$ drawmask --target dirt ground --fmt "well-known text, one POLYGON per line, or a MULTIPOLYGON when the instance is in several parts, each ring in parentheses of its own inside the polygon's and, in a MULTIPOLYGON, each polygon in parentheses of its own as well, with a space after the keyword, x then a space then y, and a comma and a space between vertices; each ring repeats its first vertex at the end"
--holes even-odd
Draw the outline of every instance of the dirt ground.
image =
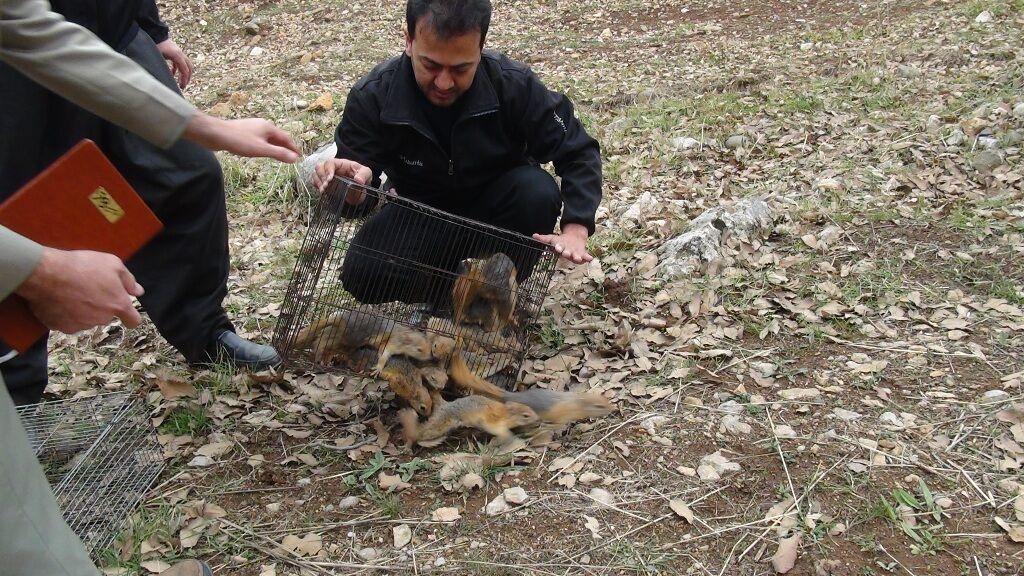
MULTIPOLYGON (((482 435, 462 433, 436 448, 404 449, 398 435, 395 397, 379 381, 298 371, 254 379, 225 369, 193 373, 150 327, 128 332, 116 327, 53 340, 51 394, 65 397, 97 390, 142 389, 160 432, 168 467, 131 526, 103 557, 108 574, 151 573, 178 557, 205 557, 223 576, 339 573, 830 575, 1007 575, 1024 573, 1023 449, 1024 213, 1020 143, 1024 137, 1024 5, 1020 0, 595 2, 513 0, 496 4, 490 45, 532 65, 548 85, 571 96, 582 121, 603 146, 605 193, 588 267, 559 266, 521 377, 523 384, 600 393, 616 403, 612 416, 572 426, 551 443, 494 456, 482 435), (773 224, 756 234, 729 236, 720 258, 687 275, 669 275, 662 246, 703 212, 751 197, 763 198, 773 224), (527 500, 493 516, 483 509, 507 488, 523 488, 527 500)), ((265 116, 286 128, 310 151, 331 139, 350 86, 377 62, 401 50, 402 3, 168 1, 160 6, 176 40, 197 62, 195 82, 185 94, 200 107, 226 117, 265 116)), ((269 340, 302 240, 311 199, 292 189, 293 168, 222 156, 229 197, 233 269, 226 306, 243 334, 269 340)))

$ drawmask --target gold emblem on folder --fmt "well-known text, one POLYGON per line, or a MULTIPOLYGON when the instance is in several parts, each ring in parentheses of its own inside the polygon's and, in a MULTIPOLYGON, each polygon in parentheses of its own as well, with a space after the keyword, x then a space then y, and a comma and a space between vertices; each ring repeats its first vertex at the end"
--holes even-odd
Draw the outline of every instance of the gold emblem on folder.
POLYGON ((99 187, 87 197, 103 216, 111 223, 115 223, 123 217, 125 212, 109 193, 103 187, 99 187))

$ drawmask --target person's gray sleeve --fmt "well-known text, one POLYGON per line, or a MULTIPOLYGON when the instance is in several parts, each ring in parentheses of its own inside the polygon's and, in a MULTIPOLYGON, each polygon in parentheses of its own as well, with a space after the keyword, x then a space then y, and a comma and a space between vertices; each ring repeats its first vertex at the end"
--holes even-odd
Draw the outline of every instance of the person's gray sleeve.
POLYGON ((0 59, 28 77, 77 105, 166 149, 181 137, 189 120, 196 112, 195 108, 176 93, 164 86, 132 61, 114 51, 84 28, 68 22, 52 11, 46 0, 0 0, 0 59))
POLYGON ((35 242, 28 239, 0 225, 0 300, 4 299, 13 292, 25 281, 35 268, 42 256, 43 247, 35 242))

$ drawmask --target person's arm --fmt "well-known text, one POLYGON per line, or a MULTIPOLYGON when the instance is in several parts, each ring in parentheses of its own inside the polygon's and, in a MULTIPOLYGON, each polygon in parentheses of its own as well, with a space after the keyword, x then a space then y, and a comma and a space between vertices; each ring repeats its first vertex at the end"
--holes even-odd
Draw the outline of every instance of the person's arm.
POLYGON ((242 156, 265 156, 285 162, 295 162, 299 155, 298 147, 287 134, 268 121, 257 119, 220 120, 199 112, 179 95, 159 82, 131 60, 115 52, 92 34, 49 10, 46 0, 0 0, 0 59, 31 79, 79 106, 166 149, 183 136, 213 150, 226 150, 242 156))
POLYGON ((161 20, 158 8, 155 0, 142 0, 139 4, 139 11, 136 17, 136 22, 143 31, 158 45, 162 42, 169 39, 169 27, 161 20))
POLYGON ((0 225, 0 300, 14 293, 25 298, 35 316, 49 328, 69 333, 108 323, 115 317, 121 318, 127 328, 135 327, 142 321, 131 299, 143 294, 142 288, 120 260, 114 255, 85 250, 67 251, 44 247, 0 225))
POLYGON ((587 262, 593 259, 586 250, 586 239, 594 232, 596 212, 602 198, 602 173, 599 143, 587 133, 576 116, 571 101, 565 96, 547 89, 532 71, 526 74, 523 86, 514 106, 516 117, 525 119, 522 124, 529 154, 540 163, 552 162, 556 172, 561 178, 563 205, 560 234, 534 235, 537 239, 553 246, 560 255, 577 263, 587 262))
MULTIPOLYGON (((380 111, 370 92, 362 90, 357 86, 349 92, 342 118, 335 132, 335 142, 337 146, 336 158, 321 164, 314 173, 314 187, 323 192, 334 175, 349 177, 361 182, 366 179, 366 185, 375 188, 380 187, 380 176, 385 167, 386 155, 384 144, 380 138, 380 111)), ((365 202, 364 194, 357 197, 346 197, 346 203, 353 207, 344 212, 344 217, 354 217, 365 213, 372 209, 376 202, 365 202)))
POLYGON ((182 136, 190 119, 196 112, 194 107, 125 57, 115 52, 85 29, 67 22, 59 15, 49 10, 49 4, 44 0, 0 0, 0 59, 43 86, 93 113, 125 128, 162 147, 168 147, 182 136))
POLYGON ((139 26, 154 42, 159 52, 171 65, 171 75, 177 79, 179 88, 183 90, 189 85, 193 72, 193 63, 179 46, 170 37, 169 27, 161 20, 155 0, 142 0, 139 4, 139 12, 136 17, 136 22, 139 26))
POLYGON ((43 247, 36 243, 0 225, 0 300, 4 299, 16 290, 34 270, 42 256, 43 247))

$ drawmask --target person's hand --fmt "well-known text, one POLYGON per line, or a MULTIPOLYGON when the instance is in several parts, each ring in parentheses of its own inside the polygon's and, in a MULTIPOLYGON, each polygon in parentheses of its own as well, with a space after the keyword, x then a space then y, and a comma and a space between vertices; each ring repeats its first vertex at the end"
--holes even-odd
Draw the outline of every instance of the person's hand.
POLYGON ((185 137, 211 150, 225 150, 240 156, 273 158, 282 162, 292 163, 299 159, 299 148, 288 134, 269 121, 254 118, 231 120, 223 120, 198 112, 190 120, 184 133, 185 137))
MULTIPOLYGON (((345 177, 363 185, 368 185, 372 179, 372 169, 350 160, 337 158, 333 158, 316 165, 312 178, 312 184, 320 193, 324 192, 335 176, 345 177)), ((365 191, 353 188, 348 191, 345 199, 346 203, 352 205, 361 204, 365 198, 365 191)))
POLYGON ((27 300, 34 315, 49 328, 70 334, 85 329, 109 323, 117 316, 129 329, 139 325, 142 319, 133 304, 132 297, 140 297, 144 291, 118 257, 109 254, 85 250, 69 251, 44 248, 42 258, 32 273, 15 291, 27 300))
POLYGON ((170 62, 172 76, 177 77, 178 85, 180 89, 184 90, 189 83, 193 72, 193 65, 191 61, 187 56, 173 40, 168 39, 156 45, 161 55, 170 62))
POLYGON ((587 228, 580 224, 570 223, 564 225, 560 234, 534 234, 533 238, 552 247, 561 257, 577 264, 582 264, 592 261, 593 257, 587 252, 586 245, 589 234, 587 228))

